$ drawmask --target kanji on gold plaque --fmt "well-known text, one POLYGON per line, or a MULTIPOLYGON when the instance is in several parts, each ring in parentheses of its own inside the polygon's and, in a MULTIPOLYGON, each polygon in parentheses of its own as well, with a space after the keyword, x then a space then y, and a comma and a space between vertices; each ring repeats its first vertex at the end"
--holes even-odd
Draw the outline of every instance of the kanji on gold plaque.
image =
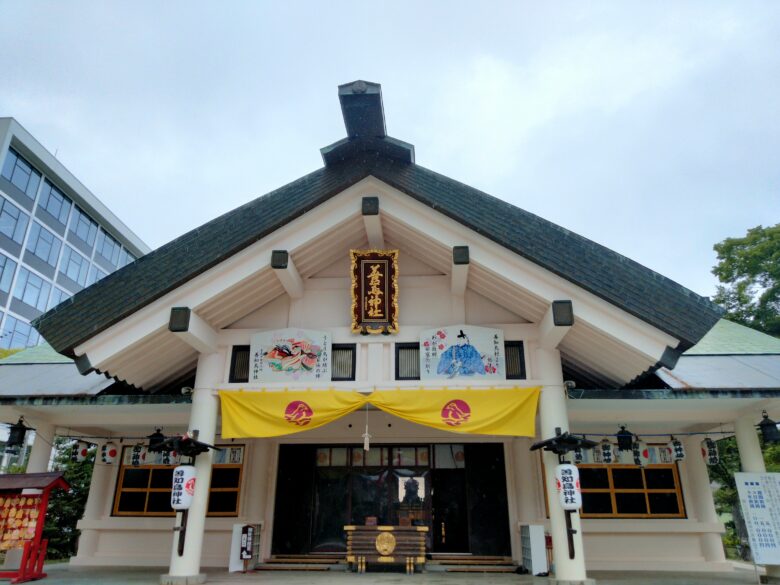
POLYGON ((398 332, 398 250, 351 250, 352 288, 352 332, 365 334, 394 333, 398 332))

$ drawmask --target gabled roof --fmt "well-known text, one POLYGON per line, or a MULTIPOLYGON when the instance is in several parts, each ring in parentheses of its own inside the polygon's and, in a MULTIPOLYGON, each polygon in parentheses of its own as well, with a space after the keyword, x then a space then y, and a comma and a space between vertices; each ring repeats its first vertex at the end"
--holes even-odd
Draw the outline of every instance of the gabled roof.
POLYGON ((57 351, 73 356, 74 347, 254 243, 368 176, 372 176, 506 248, 607 301, 681 341, 682 350, 694 345, 720 317, 720 311, 713 303, 665 277, 611 250, 528 212, 464 184, 415 164, 407 149, 397 155, 393 149, 372 146, 387 141, 400 142, 385 136, 363 137, 356 135, 322 151, 326 166, 217 218, 163 246, 99 281, 35 320, 34 326, 57 351))

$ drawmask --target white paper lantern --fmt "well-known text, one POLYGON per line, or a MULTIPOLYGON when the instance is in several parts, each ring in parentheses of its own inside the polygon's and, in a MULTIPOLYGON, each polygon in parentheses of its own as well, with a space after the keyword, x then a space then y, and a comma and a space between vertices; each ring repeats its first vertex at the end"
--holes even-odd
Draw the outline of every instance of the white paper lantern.
POLYGON ((191 506, 195 488, 196 480, 196 470, 194 466, 190 465, 181 465, 174 468, 172 489, 171 496, 171 507, 175 510, 188 510, 191 506))
POLYGON ((713 466, 718 464, 720 460, 717 444, 710 438, 705 438, 701 443, 701 450, 702 456, 707 464, 708 466, 713 466))
POLYGON ((86 460, 88 455, 89 449, 89 444, 82 441, 78 441, 73 447, 71 456, 71 460, 77 462, 82 462, 86 460))
POLYGON ((677 461, 683 461, 685 458, 685 449, 683 443, 679 440, 673 437, 672 437, 667 446, 671 454, 672 460, 677 461))
POLYGON ((614 460, 614 455, 613 446, 609 439, 605 438, 600 442, 599 448, 601 452, 602 463, 607 464, 612 464, 614 460))
POLYGON ((147 449, 144 445, 139 443, 133 446, 131 453, 131 465, 135 466, 139 466, 144 464, 146 460, 147 453, 147 449))
POLYGON ((555 469, 556 488, 558 492, 560 505, 565 510, 570 510, 574 511, 580 509, 582 505, 582 496, 578 469, 575 465, 569 464, 558 464, 555 469))
POLYGON ((113 442, 109 442, 104 444, 101 448, 101 461, 105 464, 112 464, 116 461, 119 451, 117 446, 113 442))
POLYGON ((637 439, 632 446, 632 450, 634 465, 645 466, 650 462, 650 455, 649 448, 645 442, 639 439, 637 439))

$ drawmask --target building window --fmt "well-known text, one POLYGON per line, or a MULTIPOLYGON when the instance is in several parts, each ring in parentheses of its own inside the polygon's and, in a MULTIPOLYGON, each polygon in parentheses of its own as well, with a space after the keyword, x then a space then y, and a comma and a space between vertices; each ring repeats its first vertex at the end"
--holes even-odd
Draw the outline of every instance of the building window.
POLYGON ((120 268, 135 261, 136 260, 135 256, 126 250, 127 249, 122 248, 120 252, 119 259, 119 266, 120 268))
POLYGON ((8 293, 10 290, 12 280, 17 264, 11 259, 0 253, 0 292, 8 293))
POLYGON ((526 374, 523 341, 505 341, 505 348, 506 374, 506 379, 526 379, 526 374))
POLYGON ((355 381, 356 344, 333 344, 331 350, 331 381, 355 381))
POLYGON ((89 270, 88 275, 86 282, 86 286, 89 286, 100 280, 108 274, 96 267, 96 266, 92 265, 89 270))
POLYGON ((84 212, 77 206, 74 209, 73 216, 71 222, 70 230, 90 247, 94 244, 98 229, 98 224, 95 222, 84 212))
POLYGON ((24 235, 28 222, 29 216, 14 205, 10 201, 0 198, 0 232, 12 240, 20 244, 23 242, 24 235))
MULTIPOLYGON (((178 461, 170 461, 170 456, 166 454, 145 452, 145 464, 132 466, 132 446, 125 446, 123 450, 113 510, 114 516, 174 516, 175 512, 171 509, 170 502, 173 471, 178 461)), ((214 451, 214 456, 208 504, 208 516, 238 516, 241 480, 243 469, 244 445, 221 445, 221 451, 214 451)))
POLYGON ((67 220, 72 204, 71 200, 47 180, 45 180, 39 200, 38 206, 46 211, 53 217, 63 225, 67 225, 67 220))
POLYGON ((113 237, 101 230, 100 231, 97 240, 97 253, 114 266, 116 266, 119 260, 121 246, 113 237))
POLYGON ((32 222, 32 224, 26 247, 30 251, 36 256, 51 266, 56 267, 61 247, 61 243, 60 239, 36 222, 32 222))
POLYGON ((46 310, 49 294, 51 290, 51 285, 40 277, 21 266, 16 283, 14 293, 14 297, 28 305, 42 311, 46 310))
POLYGON ((2 175, 5 178, 27 195, 30 199, 34 200, 41 177, 41 174, 37 171, 24 159, 20 155, 10 148, 3 166, 2 175))
POLYGON ((6 319, 2 334, 0 334, 0 348, 9 349, 23 348, 37 345, 40 337, 33 327, 21 320, 16 318, 9 314, 6 319))
POLYGON ((229 377, 229 383, 243 383, 248 382, 249 376, 249 366, 250 346, 246 345, 242 345, 238 346, 233 346, 229 377))
POLYGON ((685 518, 685 513, 677 466, 673 464, 655 464, 642 467, 631 465, 598 465, 584 464, 579 466, 583 499, 582 518, 685 518))
POLYGON ((69 298, 71 295, 65 291, 55 286, 53 288, 51 296, 47 309, 51 309, 69 298))
POLYGON ((89 267, 89 261, 74 250, 66 245, 63 254, 62 260, 60 266, 60 272, 81 286, 85 285, 89 267))
POLYGON ((395 380, 420 380, 420 362, 419 355, 420 349, 419 342, 413 342, 409 343, 395 343, 395 380))

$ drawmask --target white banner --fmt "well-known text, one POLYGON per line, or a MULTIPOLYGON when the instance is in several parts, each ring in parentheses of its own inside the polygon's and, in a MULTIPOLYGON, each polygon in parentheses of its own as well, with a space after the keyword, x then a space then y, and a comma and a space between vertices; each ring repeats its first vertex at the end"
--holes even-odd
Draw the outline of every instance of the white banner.
POLYGON ((420 341, 420 380, 444 380, 456 378, 463 379, 506 380, 503 330, 466 325, 456 325, 421 331, 420 341))
POLYGON ((328 332, 290 328, 281 330, 258 333, 252 336, 250 342, 250 361, 249 382, 275 382, 298 381, 331 382, 331 337, 328 332))
POLYGON ((780 517, 777 512, 780 508, 780 473, 735 473, 735 480, 742 510, 747 529, 753 558, 755 563, 763 565, 780 565, 780 517))

